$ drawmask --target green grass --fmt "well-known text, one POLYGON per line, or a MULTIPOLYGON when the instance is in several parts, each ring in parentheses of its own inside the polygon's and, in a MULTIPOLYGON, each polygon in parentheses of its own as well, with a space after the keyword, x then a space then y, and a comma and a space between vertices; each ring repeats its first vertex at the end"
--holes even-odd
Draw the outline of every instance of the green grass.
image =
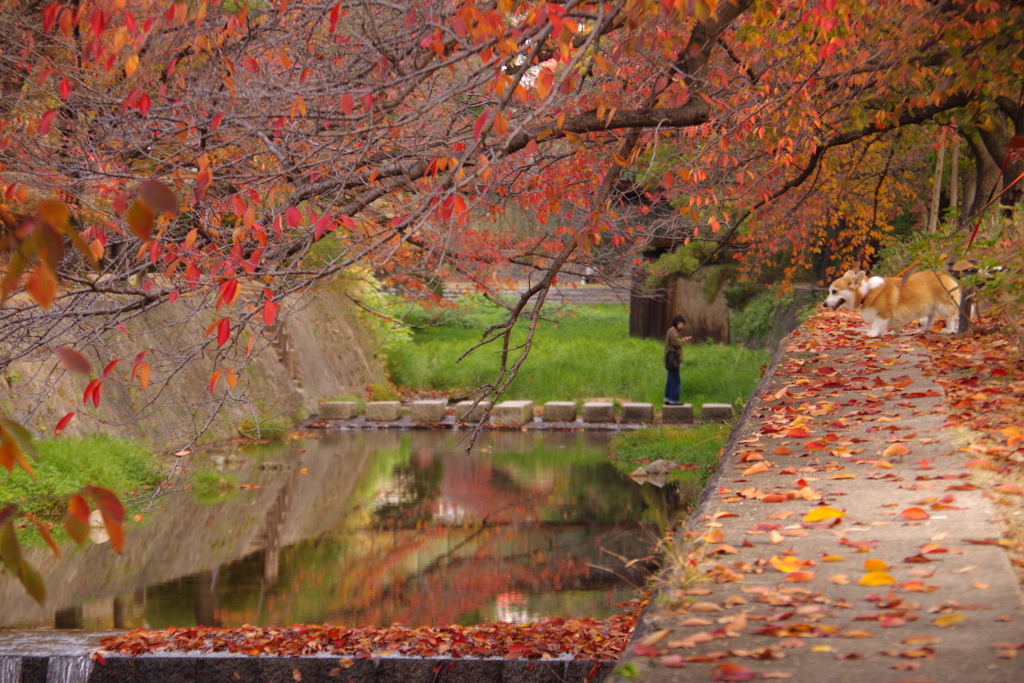
MULTIPOLYGON (((617 305, 593 305, 568 308, 544 314, 550 319, 540 324, 529 356, 503 399, 530 399, 536 402, 596 398, 617 398, 661 405, 665 382, 661 340, 631 338, 628 333, 628 309, 617 305)), ((475 387, 495 380, 499 365, 497 345, 486 346, 457 364, 456 359, 478 341, 488 325, 502 318, 502 310, 478 305, 456 316, 447 316, 445 324, 416 331, 411 342, 388 350, 387 365, 394 383, 404 392, 432 392, 449 395, 471 392, 475 387)), ((753 390, 768 359, 767 354, 736 345, 697 344, 685 347, 682 371, 683 401, 698 407, 706 402, 742 404, 753 390)), ((518 324, 513 338, 518 344, 525 338, 525 323, 518 324)))
POLYGON ((42 517, 63 516, 67 499, 87 483, 110 489, 123 500, 159 481, 160 475, 150 451, 139 444, 104 436, 95 436, 81 439, 67 438, 43 440, 35 443, 40 459, 31 462, 37 476, 33 479, 17 467, 10 475, 0 470, 0 503, 17 503, 25 511, 42 517))
POLYGON ((722 423, 708 423, 685 428, 665 426, 657 426, 619 433, 612 442, 610 455, 617 468, 624 472, 631 472, 639 465, 660 459, 677 464, 698 465, 696 472, 701 489, 717 465, 719 454, 731 431, 731 425, 722 423))

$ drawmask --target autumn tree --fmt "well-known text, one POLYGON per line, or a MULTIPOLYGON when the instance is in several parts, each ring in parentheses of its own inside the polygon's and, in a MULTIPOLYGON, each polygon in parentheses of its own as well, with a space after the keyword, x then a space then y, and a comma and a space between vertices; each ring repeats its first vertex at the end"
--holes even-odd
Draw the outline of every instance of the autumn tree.
MULTIPOLYGON (((268 343, 267 330, 285 314, 282 303, 358 266, 405 293, 423 292, 431 280, 459 273, 486 287, 496 267, 515 261, 537 272, 506 321, 483 336, 503 346, 500 369, 483 393, 501 391, 524 359, 547 291, 565 265, 610 248, 628 262, 652 232, 711 243, 715 255, 737 256, 751 277, 782 250, 788 253, 785 277, 809 268, 812 250, 826 251, 838 267, 865 263, 897 214, 915 206, 926 176, 922 127, 955 121, 971 143, 978 188, 993 186, 991 167, 1020 128, 1020 11, 994 2, 689 0, 578 2, 400 0, 396 2, 75 0, 23 3, 0 4, 0 142, 4 200, 0 371, 11 363, 88 338, 97 373, 84 387, 84 398, 98 405, 105 381, 128 381, 157 397, 181 368, 203 354, 216 358, 216 372, 194 393, 213 410, 243 394, 242 371, 268 343), (117 368, 103 341, 131 326, 139 314, 177 302, 176 323, 207 315, 206 334, 172 354, 142 347, 117 368), (521 316, 532 324, 525 348, 512 349, 507 334, 521 316), (507 219, 527 215, 530 230, 507 219)), ((22 422, 44 398, 37 394, 14 418, 22 422)), ((40 371, 53 379, 65 371, 56 358, 40 371)))

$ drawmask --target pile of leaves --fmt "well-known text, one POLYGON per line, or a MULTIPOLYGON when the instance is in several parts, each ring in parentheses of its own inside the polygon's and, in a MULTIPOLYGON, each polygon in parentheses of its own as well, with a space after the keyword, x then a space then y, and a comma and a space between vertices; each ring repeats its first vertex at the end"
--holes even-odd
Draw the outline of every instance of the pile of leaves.
POLYGON ((466 627, 456 625, 412 628, 401 626, 352 628, 324 625, 300 625, 285 627, 197 627, 156 630, 140 629, 101 640, 101 646, 106 652, 129 656, 175 652, 228 653, 252 656, 300 656, 327 655, 357 659, 388 656, 418 657, 536 659, 571 659, 593 661, 610 661, 618 658, 632 635, 638 613, 645 601, 633 601, 628 613, 603 619, 553 619, 524 624, 499 622, 466 627))

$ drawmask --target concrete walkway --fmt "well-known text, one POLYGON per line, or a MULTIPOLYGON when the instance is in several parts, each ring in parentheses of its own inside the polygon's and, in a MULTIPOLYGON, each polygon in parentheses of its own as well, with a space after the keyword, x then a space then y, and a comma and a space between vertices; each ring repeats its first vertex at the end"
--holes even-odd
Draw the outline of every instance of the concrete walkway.
POLYGON ((861 319, 825 313, 789 336, 730 439, 719 468, 705 492, 684 542, 693 565, 663 579, 611 681, 640 680, 644 682, 783 679, 794 682, 1024 682, 1024 617, 1018 585, 992 520, 992 497, 976 485, 953 430, 944 429, 943 389, 932 380, 929 356, 914 336, 867 339, 861 319))

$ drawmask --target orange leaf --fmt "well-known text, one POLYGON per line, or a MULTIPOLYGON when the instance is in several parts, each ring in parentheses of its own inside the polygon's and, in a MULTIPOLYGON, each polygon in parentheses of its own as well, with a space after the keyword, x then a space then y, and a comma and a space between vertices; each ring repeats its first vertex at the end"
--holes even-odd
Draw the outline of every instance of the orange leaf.
POLYGON ((904 455, 910 453, 909 449, 905 445, 898 443, 894 443, 887 447, 882 453, 882 457, 889 457, 897 455, 904 455))
POLYGON ((796 571, 800 569, 804 566, 804 562, 798 558, 791 556, 773 556, 769 561, 771 566, 780 572, 788 574, 796 571))
POLYGON ((889 574, 884 572, 877 571, 875 572, 870 572, 861 577, 858 583, 863 586, 874 587, 897 583, 895 579, 889 574))
POLYGON ((920 508, 915 507, 911 507, 904 510, 900 513, 900 518, 911 520, 925 520, 930 518, 929 514, 920 508))
POLYGON ((808 582, 814 579, 814 573, 810 571, 796 571, 788 573, 785 579, 786 581, 797 582, 808 582))
POLYGON ((868 572, 886 572, 890 567, 883 561, 876 559, 867 559, 864 563, 862 568, 868 572))
POLYGON ((768 464, 764 461, 760 461, 745 470, 742 474, 742 476, 749 476, 763 472, 768 471, 770 468, 768 464))
POLYGON ((220 369, 211 374, 208 389, 211 394, 213 393, 217 383, 224 369, 220 369))

